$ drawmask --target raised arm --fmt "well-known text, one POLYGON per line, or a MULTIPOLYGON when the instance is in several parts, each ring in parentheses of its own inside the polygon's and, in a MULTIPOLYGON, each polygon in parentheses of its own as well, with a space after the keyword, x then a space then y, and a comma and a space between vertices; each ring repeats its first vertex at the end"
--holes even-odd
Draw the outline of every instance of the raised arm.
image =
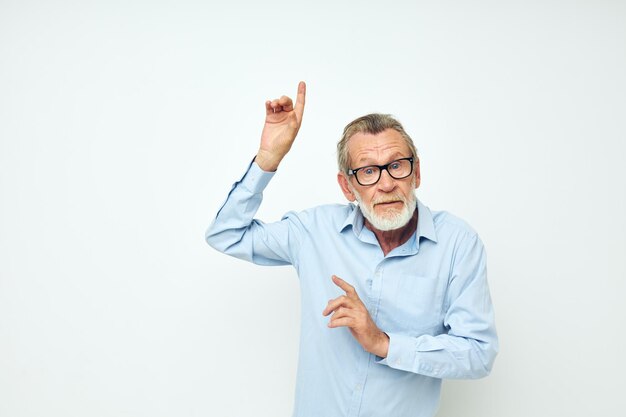
POLYGON ((234 184, 226 201, 207 230, 205 236, 207 243, 221 252, 249 261, 266 265, 281 265, 293 263, 295 254, 299 246, 299 238, 301 231, 300 217, 294 213, 289 213, 281 221, 267 224, 254 218, 262 200, 262 194, 284 156, 288 153, 301 125, 306 91, 305 82, 300 82, 295 106, 290 98, 285 96, 265 103, 266 117, 258 153, 255 159, 241 180, 234 184))
POLYGON ((261 138, 260 147, 255 160, 261 169, 268 172, 276 171, 278 166, 284 157, 290 150, 302 123, 305 101, 306 91, 306 87, 305 83, 301 81, 298 86, 297 96, 295 106, 290 98, 285 96, 269 101, 265 102, 266 114, 265 122, 261 138))

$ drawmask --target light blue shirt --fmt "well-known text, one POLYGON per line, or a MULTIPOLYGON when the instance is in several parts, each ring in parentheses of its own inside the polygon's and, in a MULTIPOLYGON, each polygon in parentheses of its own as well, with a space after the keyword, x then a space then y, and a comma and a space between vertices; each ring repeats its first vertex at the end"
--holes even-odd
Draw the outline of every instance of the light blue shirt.
POLYGON ((418 200, 418 223, 416 232, 408 241, 385 256, 372 232, 365 227, 361 210, 353 204, 320 206, 297 213, 289 212, 277 223, 264 223, 253 218, 262 200, 262 192, 274 174, 263 171, 253 162, 244 177, 236 183, 206 234, 207 243, 221 252, 262 265, 294 265, 300 279, 301 305, 300 346, 294 412, 296 417, 429 417, 434 416, 438 408, 442 378, 479 378, 489 374, 498 349, 493 310, 487 282, 485 249, 477 234, 463 221, 445 212, 432 212, 418 200), (353 285, 377 326, 390 337, 388 356, 384 359, 365 351, 345 327, 330 329, 322 313, 328 301, 345 293, 330 280, 333 273, 353 285))

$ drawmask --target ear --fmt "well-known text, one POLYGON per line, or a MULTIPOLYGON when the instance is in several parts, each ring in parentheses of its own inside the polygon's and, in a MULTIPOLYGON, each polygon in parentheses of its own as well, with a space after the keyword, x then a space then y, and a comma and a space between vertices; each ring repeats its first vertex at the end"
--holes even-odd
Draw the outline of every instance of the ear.
POLYGON ((420 159, 416 157, 414 161, 414 165, 415 185, 415 189, 419 188, 421 182, 420 163, 420 159))
POLYGON ((345 197, 346 197, 348 201, 352 202, 356 200, 355 196, 350 189, 348 181, 349 181, 346 174, 342 172, 338 172, 337 176, 337 180, 342 191, 345 197))

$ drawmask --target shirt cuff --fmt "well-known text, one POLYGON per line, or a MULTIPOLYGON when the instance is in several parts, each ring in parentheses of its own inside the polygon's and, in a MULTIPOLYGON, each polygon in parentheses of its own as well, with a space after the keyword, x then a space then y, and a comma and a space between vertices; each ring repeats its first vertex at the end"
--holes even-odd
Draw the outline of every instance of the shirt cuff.
POLYGON ((387 357, 377 362, 377 363, 389 366, 393 368, 409 371, 411 371, 414 365, 416 353, 415 342, 416 342, 415 338, 408 336, 399 334, 387 333, 389 337, 389 347, 387 357))
POLYGON ((276 172, 271 172, 263 171, 255 161, 253 160, 250 164, 247 171, 242 178, 239 183, 242 187, 254 194, 261 193, 267 186, 273 177, 276 172))

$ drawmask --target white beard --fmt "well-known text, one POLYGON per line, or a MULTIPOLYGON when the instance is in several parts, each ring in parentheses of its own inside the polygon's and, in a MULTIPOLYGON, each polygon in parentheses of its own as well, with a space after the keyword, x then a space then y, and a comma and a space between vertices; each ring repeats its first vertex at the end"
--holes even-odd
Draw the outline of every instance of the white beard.
POLYGON ((412 183, 413 188, 407 201, 403 196, 395 194, 385 196, 374 200, 368 205, 364 204, 360 195, 353 186, 349 182, 349 187, 351 191, 355 196, 363 215, 376 230, 385 231, 395 230, 406 226, 411 219, 416 208, 417 200, 414 187, 415 180, 412 183), (400 201, 404 204, 401 210, 388 210, 385 214, 381 215, 376 214, 374 210, 374 205, 381 203, 391 201, 400 201))

